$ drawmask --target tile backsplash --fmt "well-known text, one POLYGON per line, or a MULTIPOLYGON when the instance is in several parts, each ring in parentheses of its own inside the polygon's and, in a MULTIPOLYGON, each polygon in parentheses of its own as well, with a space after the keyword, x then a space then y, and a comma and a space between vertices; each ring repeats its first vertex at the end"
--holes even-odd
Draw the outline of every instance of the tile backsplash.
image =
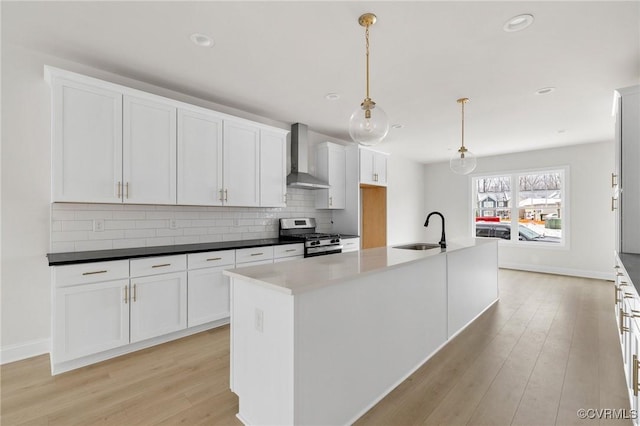
POLYGON ((50 250, 53 253, 168 245, 268 238, 278 237, 278 219, 282 217, 316 217, 318 231, 327 232, 331 230, 331 210, 315 210, 315 196, 313 191, 293 188, 288 188, 287 208, 202 207, 180 206, 58 203, 51 204, 51 231, 50 250))

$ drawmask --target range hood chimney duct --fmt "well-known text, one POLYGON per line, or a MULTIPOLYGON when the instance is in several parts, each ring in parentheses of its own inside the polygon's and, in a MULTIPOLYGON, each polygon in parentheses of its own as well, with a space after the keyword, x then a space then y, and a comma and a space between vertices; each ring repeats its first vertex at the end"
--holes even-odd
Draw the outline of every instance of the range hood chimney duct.
POLYGON ((325 189, 331 187, 327 183, 313 176, 308 173, 308 126, 300 123, 294 123, 291 128, 291 172, 287 177, 287 185, 294 188, 313 189, 325 189))

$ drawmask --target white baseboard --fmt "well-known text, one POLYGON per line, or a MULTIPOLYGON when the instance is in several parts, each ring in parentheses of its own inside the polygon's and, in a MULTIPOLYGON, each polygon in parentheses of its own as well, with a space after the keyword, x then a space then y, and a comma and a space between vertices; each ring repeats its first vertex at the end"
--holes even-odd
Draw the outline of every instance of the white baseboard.
POLYGON ((500 263, 499 266, 501 268, 527 271, 561 275, 573 276, 578 277, 613 281, 615 277, 613 270, 611 272, 593 271, 587 270, 566 268, 543 265, 522 264, 508 263, 500 263))
POLYGON ((119 356, 140 350, 185 337, 214 328, 229 324, 229 317, 199 325, 168 334, 129 344, 113 349, 71 360, 60 362, 55 362, 55 353, 51 358, 51 371, 52 375, 60 374, 75 369, 110 359, 119 356))
POLYGON ((50 339, 40 339, 18 344, 10 345, 0 348, 0 364, 4 364, 14 362, 40 355, 50 353, 50 339))

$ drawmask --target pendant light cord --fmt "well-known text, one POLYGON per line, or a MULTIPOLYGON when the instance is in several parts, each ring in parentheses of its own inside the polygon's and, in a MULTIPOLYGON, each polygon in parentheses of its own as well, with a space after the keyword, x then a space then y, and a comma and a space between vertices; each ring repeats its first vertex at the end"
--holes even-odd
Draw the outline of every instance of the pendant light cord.
POLYGON ((461 136, 462 148, 464 148, 464 107, 465 103, 464 99, 461 103, 462 106, 461 109, 462 118, 461 123, 462 123, 461 136))
POLYGON ((366 25, 365 35, 366 43, 366 99, 370 99, 369 92, 369 25, 366 25))

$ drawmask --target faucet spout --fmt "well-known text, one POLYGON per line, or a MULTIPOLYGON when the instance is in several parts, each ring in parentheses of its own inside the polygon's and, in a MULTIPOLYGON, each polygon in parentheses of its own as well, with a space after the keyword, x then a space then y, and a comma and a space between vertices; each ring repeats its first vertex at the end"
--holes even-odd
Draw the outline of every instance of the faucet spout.
POLYGON ((441 248, 444 249, 446 248, 446 244, 445 225, 445 221, 444 216, 439 212, 435 211, 430 213, 429 213, 426 219, 425 225, 423 226, 428 227, 429 223, 429 220, 432 215, 436 215, 440 217, 442 222, 442 231, 441 238, 439 242, 441 248))

